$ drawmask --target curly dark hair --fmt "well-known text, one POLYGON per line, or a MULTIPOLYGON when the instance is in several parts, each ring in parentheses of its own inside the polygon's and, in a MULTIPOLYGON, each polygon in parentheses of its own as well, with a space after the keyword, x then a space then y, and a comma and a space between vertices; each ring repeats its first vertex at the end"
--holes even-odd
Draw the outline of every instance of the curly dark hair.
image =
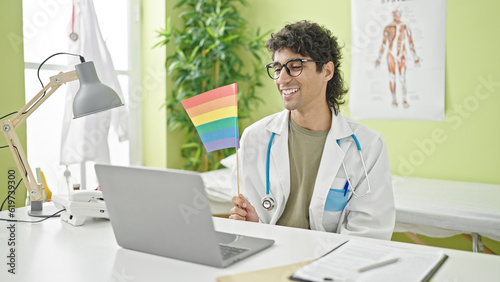
POLYGON ((326 99, 329 106, 334 109, 336 115, 339 111, 339 106, 345 103, 343 96, 348 92, 348 88, 344 84, 343 74, 340 70, 342 56, 341 49, 337 41, 337 37, 332 35, 331 31, 315 23, 307 21, 301 21, 287 25, 277 33, 272 33, 270 38, 266 43, 267 48, 272 54, 274 60, 274 53, 283 49, 288 49, 295 53, 310 57, 314 60, 319 61, 316 65, 318 72, 321 72, 324 64, 332 60, 335 68, 333 78, 327 83, 326 99))

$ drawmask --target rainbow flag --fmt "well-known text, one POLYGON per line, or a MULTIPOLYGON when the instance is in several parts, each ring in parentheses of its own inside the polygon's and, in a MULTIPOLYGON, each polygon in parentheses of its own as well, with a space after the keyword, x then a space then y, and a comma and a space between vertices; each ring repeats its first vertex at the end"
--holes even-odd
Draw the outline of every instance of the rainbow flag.
POLYGON ((234 147, 239 149, 239 137, 237 112, 237 84, 235 83, 230 85, 224 86, 198 95, 181 102, 192 121, 208 153, 209 152, 221 149, 234 147))

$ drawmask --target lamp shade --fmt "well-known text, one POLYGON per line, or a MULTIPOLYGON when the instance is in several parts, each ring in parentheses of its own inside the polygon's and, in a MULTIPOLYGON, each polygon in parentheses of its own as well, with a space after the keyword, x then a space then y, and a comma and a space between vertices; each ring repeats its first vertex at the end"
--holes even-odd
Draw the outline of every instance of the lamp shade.
POLYGON ((79 64, 75 66, 80 83, 80 87, 74 98, 73 105, 73 110, 74 118, 77 118, 103 111, 123 105, 123 104, 116 92, 111 88, 101 83, 99 79, 93 62, 90 61, 79 64))

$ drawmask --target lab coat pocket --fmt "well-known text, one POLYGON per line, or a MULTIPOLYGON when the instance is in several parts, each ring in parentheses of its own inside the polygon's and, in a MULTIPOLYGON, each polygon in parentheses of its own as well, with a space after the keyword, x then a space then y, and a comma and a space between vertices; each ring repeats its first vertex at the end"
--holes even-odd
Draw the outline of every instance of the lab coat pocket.
POLYGON ((348 184, 346 179, 335 179, 333 183, 333 187, 329 191, 325 203, 324 210, 332 212, 342 211, 345 207, 347 203, 348 197, 347 184, 348 184))
POLYGON ((335 179, 334 183, 332 188, 330 188, 325 202, 324 208, 324 212, 322 222, 324 227, 326 231, 335 232, 342 212, 345 207, 347 203, 349 194, 347 190, 346 192, 344 186, 345 188, 346 179, 335 179))

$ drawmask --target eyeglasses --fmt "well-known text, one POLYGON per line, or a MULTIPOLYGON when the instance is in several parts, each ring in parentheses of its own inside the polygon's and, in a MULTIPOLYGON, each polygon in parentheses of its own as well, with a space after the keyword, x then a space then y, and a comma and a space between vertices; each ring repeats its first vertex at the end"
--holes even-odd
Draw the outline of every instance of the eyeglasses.
POLYGON ((281 64, 277 62, 273 62, 266 65, 265 65, 268 74, 271 79, 276 80, 280 77, 283 66, 288 74, 288 75, 292 77, 296 77, 300 75, 302 73, 303 69, 303 64, 306 62, 314 62, 321 63, 321 62, 313 60, 305 59, 292 59, 283 64, 281 64))

